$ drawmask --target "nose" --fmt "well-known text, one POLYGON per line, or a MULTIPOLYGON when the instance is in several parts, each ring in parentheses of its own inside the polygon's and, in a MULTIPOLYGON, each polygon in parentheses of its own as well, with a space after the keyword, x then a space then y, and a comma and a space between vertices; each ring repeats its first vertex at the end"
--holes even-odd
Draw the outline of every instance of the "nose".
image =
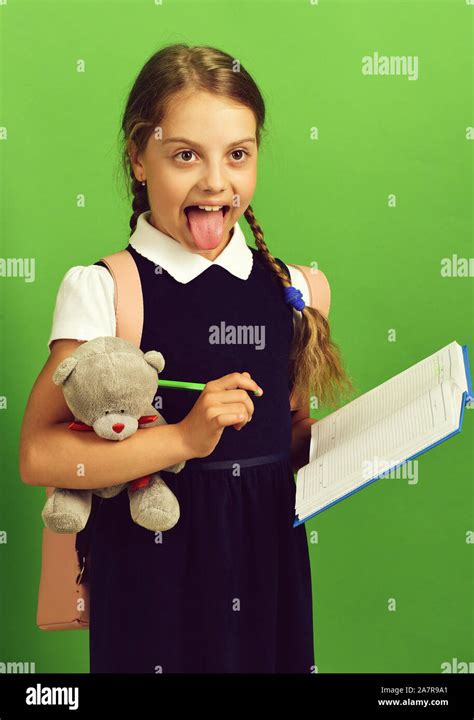
POLYGON ((123 429, 125 427, 123 423, 115 423, 112 427, 112 428, 116 433, 120 433, 123 429))
POLYGON ((201 190, 209 193, 213 196, 225 191, 226 185, 225 174, 224 170, 219 161, 214 162, 209 162, 209 163, 203 173, 202 179, 201 190))

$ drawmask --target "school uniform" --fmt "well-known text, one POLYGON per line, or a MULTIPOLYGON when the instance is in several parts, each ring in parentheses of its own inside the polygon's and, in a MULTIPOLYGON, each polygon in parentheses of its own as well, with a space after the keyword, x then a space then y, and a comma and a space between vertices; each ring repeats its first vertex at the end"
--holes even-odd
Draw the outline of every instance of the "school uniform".
MULTIPOLYGON (((311 577, 305 524, 294 527, 295 483, 290 461, 291 431, 288 367, 292 337, 299 312, 284 302, 282 284, 257 250, 248 246, 238 222, 227 246, 213 262, 184 248, 181 244, 150 225, 150 211, 141 214, 127 247, 137 266, 143 291, 144 317, 141 351, 159 350, 166 362, 160 378, 204 383, 235 371, 248 373, 265 390, 261 398, 249 393, 254 405, 253 419, 239 431, 228 426, 210 456, 188 460, 180 474, 160 472, 180 503, 180 520, 171 530, 155 534, 132 521, 127 490, 106 501, 93 495, 92 511, 86 528, 77 535, 77 543, 90 542, 90 671, 125 673, 258 673, 314 673, 311 577)), ((49 345, 54 338, 67 337, 86 340, 102 335, 115 335, 113 281, 105 265, 99 261, 88 267, 76 266, 67 272, 59 289, 49 345)), ((177 423, 189 413, 199 395, 194 391, 158 387, 153 403, 169 423, 177 423)), ((276 259, 308 303, 308 289, 302 273, 276 259)))

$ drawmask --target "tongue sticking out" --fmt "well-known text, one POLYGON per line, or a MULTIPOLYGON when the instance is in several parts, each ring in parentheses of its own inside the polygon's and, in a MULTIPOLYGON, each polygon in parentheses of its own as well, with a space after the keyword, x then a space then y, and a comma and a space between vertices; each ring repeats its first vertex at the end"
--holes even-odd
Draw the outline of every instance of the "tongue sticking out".
POLYGON ((223 231, 223 219, 224 213, 223 209, 216 211, 211 211, 201 210, 196 207, 190 207, 186 212, 191 233, 195 243, 200 249, 212 249, 219 245, 222 239, 223 231))

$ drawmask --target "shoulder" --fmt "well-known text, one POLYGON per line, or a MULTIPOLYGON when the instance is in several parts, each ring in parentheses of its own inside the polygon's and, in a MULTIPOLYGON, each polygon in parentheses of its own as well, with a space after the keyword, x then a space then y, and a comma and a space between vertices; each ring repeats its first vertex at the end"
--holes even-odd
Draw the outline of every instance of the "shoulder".
POLYGON ((85 266, 80 265, 71 267, 63 277, 60 285, 60 289, 69 289, 87 287, 93 291, 99 288, 103 288, 108 289, 114 286, 113 278, 107 268, 103 265, 92 264, 85 266))
POLYGON ((114 281, 112 276, 105 266, 91 265, 86 266, 78 265, 70 268, 65 274, 62 279, 58 290, 56 302, 78 301, 81 305, 86 303, 91 304, 108 302, 110 298, 114 299, 114 281))
POLYGON ((290 274, 292 284, 297 288, 301 290, 304 302, 308 305, 316 309, 328 319, 331 297, 330 285, 325 274, 322 270, 312 267, 286 263, 290 274))
POLYGON ((57 293, 52 326, 48 344, 48 349, 54 339, 65 338, 81 340, 88 340, 98 336, 115 335, 114 280, 107 268, 102 265, 90 265, 86 266, 78 265, 70 268, 64 275, 59 286, 57 293))

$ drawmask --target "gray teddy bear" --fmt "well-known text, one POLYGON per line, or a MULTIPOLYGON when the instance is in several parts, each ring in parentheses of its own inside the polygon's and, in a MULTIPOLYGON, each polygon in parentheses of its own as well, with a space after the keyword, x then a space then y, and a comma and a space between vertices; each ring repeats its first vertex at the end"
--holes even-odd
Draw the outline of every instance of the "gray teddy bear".
MULTIPOLYGON (((151 404, 158 386, 158 374, 163 370, 165 363, 162 353, 153 350, 144 353, 136 346, 122 338, 107 336, 96 338, 82 344, 58 365, 53 375, 53 381, 57 386, 62 384, 65 400, 75 419, 68 427, 73 430, 93 430, 99 437, 109 440, 122 441, 134 434, 138 429, 167 423, 151 404)), ((131 516, 136 523, 151 531, 162 531, 172 528, 178 521, 180 514, 179 504, 176 497, 157 472, 130 482, 95 490, 55 488, 46 502, 42 512, 42 517, 46 527, 57 533, 77 533, 84 528, 90 515, 93 493, 103 498, 112 498, 128 487, 131 516)), ((185 465, 184 461, 164 469, 174 473, 180 472, 185 465)))

